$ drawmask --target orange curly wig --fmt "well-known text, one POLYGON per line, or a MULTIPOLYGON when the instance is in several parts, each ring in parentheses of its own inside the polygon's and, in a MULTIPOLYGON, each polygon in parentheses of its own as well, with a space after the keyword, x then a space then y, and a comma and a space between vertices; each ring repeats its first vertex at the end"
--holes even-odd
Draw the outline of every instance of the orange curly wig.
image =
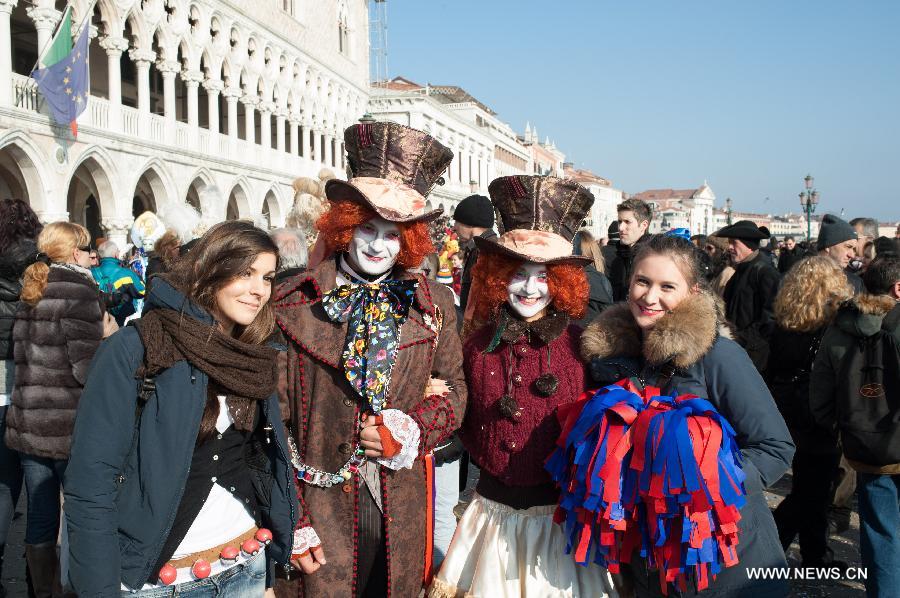
MULTIPOLYGON (((507 302, 509 281, 520 266, 525 260, 515 259, 502 254, 481 252, 473 270, 473 288, 479 288, 479 296, 474 315, 479 320, 486 321, 493 318, 498 308, 507 302)), ((584 316, 589 295, 589 286, 582 266, 567 264, 552 264, 547 267, 548 275, 548 286, 553 305, 557 310, 567 313, 572 319, 579 319, 584 316)))
MULTIPOLYGON (((349 200, 331 200, 330 209, 317 220, 316 226, 320 234, 320 239, 324 240, 329 254, 346 251, 355 229, 362 224, 378 216, 373 210, 359 203, 349 200)), ((422 222, 396 223, 400 231, 401 248, 396 262, 404 269, 415 268, 421 264, 426 255, 435 252, 430 236, 427 223, 422 222)))

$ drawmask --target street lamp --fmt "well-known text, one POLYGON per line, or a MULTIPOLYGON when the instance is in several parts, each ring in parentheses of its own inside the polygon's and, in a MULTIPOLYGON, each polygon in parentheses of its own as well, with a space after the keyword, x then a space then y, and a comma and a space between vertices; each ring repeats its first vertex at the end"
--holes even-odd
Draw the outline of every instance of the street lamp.
POLYGON ((805 190, 799 193, 800 204, 806 215, 807 229, 807 242, 811 241, 811 215, 815 212, 819 199, 819 193, 813 188, 814 178, 809 174, 804 178, 805 190))
POLYGON ((729 226, 732 224, 732 200, 729 196, 725 201, 726 211, 726 221, 729 226))

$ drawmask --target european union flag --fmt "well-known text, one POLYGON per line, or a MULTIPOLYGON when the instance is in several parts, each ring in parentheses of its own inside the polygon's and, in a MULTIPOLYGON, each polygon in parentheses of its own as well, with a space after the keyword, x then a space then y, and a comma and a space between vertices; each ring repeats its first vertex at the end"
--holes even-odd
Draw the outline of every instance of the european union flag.
POLYGON ((88 100, 89 72, 88 63, 89 23, 86 21, 74 45, 68 55, 52 65, 33 71, 32 76, 37 82, 39 88, 50 108, 52 119, 61 124, 70 124, 73 134, 77 137, 77 118, 86 107, 88 100))

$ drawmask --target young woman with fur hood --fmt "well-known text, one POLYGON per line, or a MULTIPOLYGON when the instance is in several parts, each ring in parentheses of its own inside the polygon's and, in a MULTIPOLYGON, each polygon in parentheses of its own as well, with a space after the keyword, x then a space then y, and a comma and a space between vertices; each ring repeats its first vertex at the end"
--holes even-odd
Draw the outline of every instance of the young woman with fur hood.
MULTIPOLYGON (((751 579, 747 572, 754 567, 786 567, 784 554, 763 491, 781 477, 789 466, 794 449, 790 434, 766 386, 744 350, 727 335, 720 301, 705 289, 695 248, 681 238, 656 235, 642 243, 636 254, 626 302, 605 310, 585 331, 582 337, 582 356, 588 362, 596 386, 607 385, 628 377, 638 386, 660 386, 663 395, 691 394, 708 399, 733 427, 743 456, 747 501, 741 512, 739 543, 737 547, 738 564, 723 570, 702 594, 712 596, 785 596, 788 592, 787 581, 751 579)), ((626 580, 633 582, 637 596, 662 596, 657 573, 648 571, 644 560, 635 555, 629 568, 622 567, 626 580)), ((689 588, 687 594, 697 593, 689 588)))

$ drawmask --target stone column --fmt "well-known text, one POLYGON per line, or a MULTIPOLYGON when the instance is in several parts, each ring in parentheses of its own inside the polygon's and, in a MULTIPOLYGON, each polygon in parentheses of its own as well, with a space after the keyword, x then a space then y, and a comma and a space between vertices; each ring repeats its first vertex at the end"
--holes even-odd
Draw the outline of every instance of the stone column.
POLYGON ((260 145, 267 149, 271 149, 271 116, 274 105, 272 102, 259 102, 260 120, 260 145))
POLYGON ((260 100, 257 96, 246 95, 241 98, 241 102, 244 104, 245 110, 245 123, 246 139, 249 144, 255 144, 255 107, 259 104, 260 100))
POLYGON ((311 131, 312 129, 312 123, 308 118, 304 118, 301 123, 301 131, 300 135, 301 149, 303 157, 309 160, 313 161, 314 143, 311 131))
POLYGON ((323 143, 324 147, 323 156, 323 161, 326 166, 330 168, 332 167, 333 159, 333 142, 332 144, 333 137, 330 132, 325 131, 323 143))
POLYGON ((320 163, 324 163, 324 150, 322 140, 323 132, 320 128, 316 128, 313 130, 314 140, 314 151, 313 160, 320 163))
POLYGON ((219 122, 220 118, 219 111, 219 95, 224 86, 223 81, 215 79, 207 79, 202 83, 207 92, 208 106, 208 126, 211 136, 219 133, 219 122))
POLYGON ((180 64, 176 61, 168 60, 158 61, 156 66, 163 78, 164 100, 164 114, 167 122, 173 124, 176 118, 175 76, 180 69, 180 64))
MULTIPOLYGON (((33 22, 37 31, 37 48, 40 59, 45 51, 49 48, 49 44, 56 26, 62 17, 62 13, 51 6, 34 6, 34 7, 26 9, 26 13, 33 22)), ((8 35, 4 40, 11 40, 8 35)))
POLYGON ((285 110, 281 109, 276 112, 276 149, 280 152, 285 152, 285 123, 287 114, 285 110))
POLYGON ((101 219, 101 226, 105 233, 107 240, 114 241, 119 248, 124 248, 128 242, 128 236, 133 222, 133 218, 121 218, 112 217, 101 219))
POLYGON ((225 88, 222 94, 226 99, 228 114, 227 113, 228 127, 227 136, 234 141, 238 139, 238 118, 237 107, 238 101, 242 94, 241 90, 235 87, 225 88))
POLYGON ((298 137, 300 130, 299 122, 296 115, 291 115, 289 122, 290 132, 290 153, 293 157, 298 155, 300 145, 298 137))
POLYGON ((19 0, 0 0, 0 106, 5 106, 12 105, 14 101, 12 87, 11 40, 10 19, 11 13, 19 0))
POLYGON ((145 139, 149 132, 150 97, 149 76, 149 66, 156 56, 155 52, 147 50, 135 49, 129 52, 130 57, 134 63, 136 68, 136 73, 138 93, 138 127, 139 135, 145 139))
POLYGON ((113 130, 121 131, 121 84, 120 61, 122 53, 128 49, 128 40, 122 37, 108 35, 100 42, 100 46, 106 50, 107 58, 108 80, 109 120, 109 125, 113 130))
POLYGON ((187 90, 187 123, 193 131, 199 126, 198 109, 198 87, 205 77, 201 71, 184 71, 180 74, 187 90))

